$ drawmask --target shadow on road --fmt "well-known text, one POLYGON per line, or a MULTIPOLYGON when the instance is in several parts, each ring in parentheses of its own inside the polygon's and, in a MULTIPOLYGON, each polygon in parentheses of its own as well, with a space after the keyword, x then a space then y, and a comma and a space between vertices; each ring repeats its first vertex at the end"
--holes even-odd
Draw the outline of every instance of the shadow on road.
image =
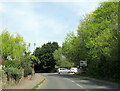
POLYGON ((88 87, 93 88, 97 87, 101 88, 105 88, 116 89, 120 89, 120 86, 115 84, 111 84, 108 82, 106 82, 102 81, 104 82, 96 80, 88 78, 82 77, 77 75, 67 74, 69 73, 64 74, 50 73, 42 73, 45 74, 47 76, 57 77, 66 78, 73 80, 74 82, 78 84, 82 84, 84 86, 90 88, 88 87))

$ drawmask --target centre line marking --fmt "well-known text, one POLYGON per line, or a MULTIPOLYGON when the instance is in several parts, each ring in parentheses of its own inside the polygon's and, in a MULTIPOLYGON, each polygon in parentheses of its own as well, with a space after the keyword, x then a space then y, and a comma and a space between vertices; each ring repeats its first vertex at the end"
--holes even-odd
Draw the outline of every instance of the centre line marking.
POLYGON ((78 84, 74 81, 70 79, 66 78, 63 78, 69 80, 74 83, 76 83, 76 85, 82 88, 84 87, 78 84))
POLYGON ((84 87, 78 84, 75 84, 78 86, 82 88, 84 87))
POLYGON ((74 84, 75 82, 71 80, 74 84))
POLYGON ((71 79, 65 78, 63 78, 69 80, 71 79))

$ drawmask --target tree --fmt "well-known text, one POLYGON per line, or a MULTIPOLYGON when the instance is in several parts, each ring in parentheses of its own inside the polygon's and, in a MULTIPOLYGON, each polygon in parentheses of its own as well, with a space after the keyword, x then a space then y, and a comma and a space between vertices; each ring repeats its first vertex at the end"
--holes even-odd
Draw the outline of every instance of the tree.
POLYGON ((26 76, 32 74, 34 71, 34 66, 35 64, 39 64, 40 62, 40 60, 36 57, 34 55, 30 55, 30 53, 31 53, 29 49, 30 45, 31 44, 26 45, 26 43, 24 41, 23 37, 17 33, 15 34, 11 34, 6 30, 4 30, 0 35, 0 50, 1 48, 0 53, 2 54, 3 62, 3 66, 4 64, 6 68, 9 69, 9 68, 18 69, 18 70, 20 69, 24 69, 24 76, 26 76))
POLYGON ((93 75, 95 72, 95 76, 96 74, 99 75, 108 76, 108 74, 111 78, 113 75, 113 73, 115 74, 118 72, 111 72, 112 69, 116 69, 117 71, 117 66, 116 66, 112 64, 117 64, 117 60, 118 56, 113 54, 118 54, 117 49, 118 48, 117 45, 118 41, 117 36, 118 36, 117 31, 117 27, 116 25, 118 21, 117 16, 118 16, 117 9, 118 7, 117 2, 103 2, 105 3, 101 3, 101 5, 91 14, 87 17, 86 17, 84 21, 83 20, 81 27, 80 25, 78 30, 79 36, 80 39, 82 35, 81 32, 86 35, 85 40, 85 47, 89 49, 86 53, 87 54, 89 54, 85 57, 89 59, 89 71, 92 71, 93 75), (94 70, 94 71, 91 70, 95 69, 94 70), (110 6, 112 7, 109 7, 110 6))
POLYGON ((23 37, 18 34, 11 34, 6 30, 5 30, 1 33, 0 37, 1 35, 1 47, 2 51, 1 49, 2 53, 1 51, 2 55, 2 58, 6 60, 7 60, 7 57, 10 56, 11 56, 12 59, 20 61, 20 57, 22 57, 24 52, 25 52, 26 48, 26 43, 24 41, 23 37))
POLYGON ((119 62, 120 62, 118 58, 119 56, 118 50, 119 44, 119 38, 118 21, 118 2, 101 2, 99 6, 95 11, 91 13, 86 15, 83 20, 81 20, 80 24, 79 24, 77 32, 77 36, 75 36, 72 34, 71 33, 67 35, 67 37, 63 43, 62 50, 63 48, 64 54, 70 61, 71 61, 79 63, 80 60, 83 60, 88 61, 88 69, 87 73, 90 74, 97 76, 101 76, 108 77, 116 79, 116 78, 119 79, 120 74, 119 62))
POLYGON ((30 55, 31 52, 25 52, 25 53, 24 57, 21 58, 20 67, 24 69, 24 74, 25 78, 26 76, 31 74, 31 76, 34 72, 34 65, 41 63, 40 62, 40 60, 36 57, 34 55, 30 55))
POLYGON ((62 48, 58 48, 60 49, 54 51, 53 55, 55 60, 56 60, 56 68, 65 67, 69 68, 74 66, 74 63, 69 61, 68 60, 63 54, 62 51, 63 53, 62 48))
POLYGON ((35 56, 38 57, 41 62, 40 64, 35 66, 35 69, 38 70, 43 70, 47 72, 51 71, 55 68, 56 62, 56 61, 53 56, 53 52, 57 49, 59 48, 58 43, 56 42, 51 42, 53 43, 49 42, 45 44, 43 44, 41 48, 39 47, 36 48, 34 52, 35 56))

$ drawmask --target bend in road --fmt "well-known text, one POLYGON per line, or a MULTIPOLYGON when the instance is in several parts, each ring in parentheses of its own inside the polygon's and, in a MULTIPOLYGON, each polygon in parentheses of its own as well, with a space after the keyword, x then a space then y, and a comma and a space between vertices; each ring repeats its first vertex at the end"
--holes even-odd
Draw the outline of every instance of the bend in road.
POLYGON ((105 82, 102 82, 90 79, 79 77, 81 76, 77 76, 68 74, 64 74, 50 73, 42 73, 42 75, 44 75, 47 79, 44 85, 40 88, 38 89, 111 89, 115 90, 118 89, 116 90, 120 89, 118 85, 114 84, 110 84, 105 82))

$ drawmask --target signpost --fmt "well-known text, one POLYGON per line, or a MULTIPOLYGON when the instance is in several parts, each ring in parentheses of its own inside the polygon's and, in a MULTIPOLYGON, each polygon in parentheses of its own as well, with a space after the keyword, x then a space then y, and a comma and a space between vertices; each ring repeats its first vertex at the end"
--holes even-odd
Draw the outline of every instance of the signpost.
POLYGON ((82 61, 81 59, 80 63, 80 67, 83 66, 87 66, 87 61, 82 61))
POLYGON ((80 68, 82 73, 87 71, 87 61, 85 61, 81 60, 80 63, 80 68))

